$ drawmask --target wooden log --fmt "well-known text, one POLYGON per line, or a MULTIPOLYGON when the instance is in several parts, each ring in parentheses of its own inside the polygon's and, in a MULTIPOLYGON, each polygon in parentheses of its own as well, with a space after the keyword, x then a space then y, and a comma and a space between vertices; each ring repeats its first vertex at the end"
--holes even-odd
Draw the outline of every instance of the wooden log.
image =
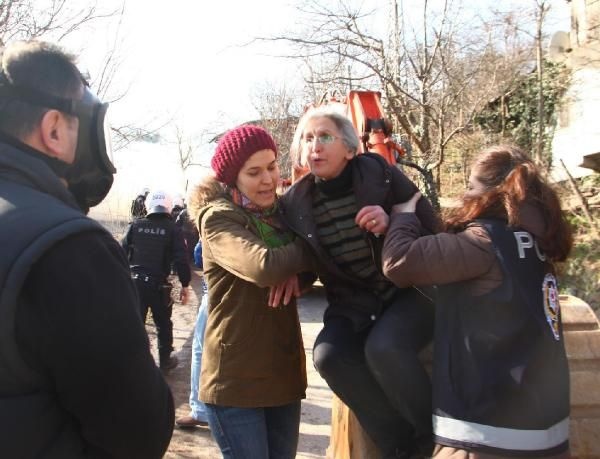
MULTIPOLYGON (((330 444, 326 454, 328 459, 376 459, 382 456, 376 446, 362 428, 359 422, 351 410, 334 394, 332 401, 332 408, 331 435, 330 444)), ((433 345, 430 345, 421 352, 420 357, 430 375, 433 355, 433 345)))
MULTIPOLYGON (((569 361, 571 385, 571 405, 570 438, 572 459, 585 459, 600 458, 600 443, 597 438, 600 433, 600 323, 589 305, 578 298, 561 294, 560 298, 566 350, 569 361)), ((331 440, 327 453, 328 459, 378 459, 381 455, 350 409, 334 395, 332 403, 331 440)), ((422 357, 429 369, 432 355, 431 347, 424 351, 422 357)))
POLYGON ((379 450, 364 431, 353 413, 335 394, 332 401, 331 441, 327 453, 327 458, 332 459, 376 459, 381 457, 379 450))

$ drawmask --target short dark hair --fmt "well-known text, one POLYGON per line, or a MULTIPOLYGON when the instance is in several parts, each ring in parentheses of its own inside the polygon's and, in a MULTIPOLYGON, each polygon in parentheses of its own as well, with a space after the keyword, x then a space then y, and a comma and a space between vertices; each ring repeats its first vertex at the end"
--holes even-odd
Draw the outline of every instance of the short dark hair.
MULTIPOLYGON (((70 99, 77 99, 81 97, 84 85, 82 77, 75 63, 75 59, 57 46, 46 42, 36 41, 16 42, 8 45, 1 51, 0 84, 12 84, 28 88, 32 88, 44 93, 70 99)), ((33 131, 49 108, 17 100, 0 98, 0 131, 18 138, 25 136, 33 131)))

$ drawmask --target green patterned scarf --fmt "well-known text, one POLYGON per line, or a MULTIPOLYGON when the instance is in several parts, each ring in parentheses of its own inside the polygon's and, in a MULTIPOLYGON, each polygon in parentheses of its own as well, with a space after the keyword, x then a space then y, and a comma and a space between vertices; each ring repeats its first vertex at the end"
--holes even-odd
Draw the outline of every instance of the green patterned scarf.
POLYGON ((253 203, 249 198, 236 188, 228 188, 228 193, 234 203, 242 208, 248 213, 256 227, 261 238, 271 249, 285 245, 294 239, 293 233, 285 229, 282 225, 279 219, 277 199, 272 207, 265 209, 260 208, 253 203))

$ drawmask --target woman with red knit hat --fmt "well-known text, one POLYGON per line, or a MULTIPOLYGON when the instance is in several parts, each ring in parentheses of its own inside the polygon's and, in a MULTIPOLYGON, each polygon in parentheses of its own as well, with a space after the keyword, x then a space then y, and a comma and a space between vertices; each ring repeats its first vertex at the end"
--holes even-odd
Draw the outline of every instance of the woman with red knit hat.
POLYGON ((312 269, 310 251, 281 224, 278 213, 276 189, 279 179, 277 148, 273 139, 265 129, 253 125, 242 125, 227 132, 219 141, 211 163, 214 174, 198 187, 198 193, 190 199, 190 211, 199 228, 202 239, 204 274, 210 293, 201 371, 200 398, 206 405, 210 428, 225 458, 284 459, 295 458, 299 434, 300 404, 307 386, 304 349, 294 295, 276 307, 269 307, 269 287, 281 283, 295 274, 312 269), (220 187, 208 186, 214 181, 220 182, 220 187), (208 188, 215 191, 207 194, 208 188))

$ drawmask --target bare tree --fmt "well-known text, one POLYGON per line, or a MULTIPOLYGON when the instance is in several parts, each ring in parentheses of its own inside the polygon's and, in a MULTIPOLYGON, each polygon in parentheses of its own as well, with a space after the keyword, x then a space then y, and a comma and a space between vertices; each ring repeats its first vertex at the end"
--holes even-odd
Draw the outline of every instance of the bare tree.
MULTIPOLYGON (((112 40, 105 53, 94 66, 97 71, 91 73, 85 72, 85 76, 96 93, 102 100, 113 103, 122 99, 127 93, 129 89, 127 85, 116 88, 115 79, 123 59, 120 53, 122 42, 120 34, 121 24, 125 9, 125 1, 115 8, 100 7, 98 1, 75 2, 62 0, 0 0, 0 46, 15 40, 43 39, 60 43, 79 33, 89 33, 92 27, 102 21, 116 23, 112 40)), ((113 148, 117 150, 124 147, 132 141, 149 136, 159 128, 144 128, 126 124, 112 128, 113 138, 113 148)))
POLYGON ((109 10, 99 8, 97 1, 86 2, 85 6, 74 6, 75 2, 64 0, 2 0, 0 4, 0 46, 13 40, 23 40, 36 39, 44 37, 59 42, 67 36, 86 25, 100 19, 112 18, 119 13, 119 9, 109 10))
POLYGON ((284 179, 291 177, 291 171, 292 167, 289 152, 290 146, 292 139, 293 133, 303 109, 298 103, 299 97, 284 84, 278 85, 268 82, 261 87, 256 88, 252 97, 252 101, 255 108, 259 114, 260 122, 273 136, 279 151, 278 161, 281 171, 281 175, 284 179))
MULTIPOLYGON (((397 1, 391 0, 387 18, 391 20, 387 39, 381 38, 387 29, 382 21, 381 31, 372 29, 374 10, 363 10, 361 6, 353 6, 351 0, 340 0, 330 7, 317 0, 308 0, 299 7, 298 23, 303 28, 264 39, 290 42, 295 48, 295 52, 286 57, 298 57, 310 63, 310 72, 306 80, 308 84, 382 91, 387 113, 397 132, 406 136, 414 147, 414 153, 408 163, 422 171, 433 183, 433 171, 438 171, 445 159, 445 152, 452 140, 471 126, 474 118, 490 99, 498 95, 506 82, 513 80, 530 57, 517 39, 498 42, 499 36, 513 36, 516 30, 507 22, 504 28, 492 30, 484 19, 466 15, 460 0, 443 0, 435 10, 428 0, 421 1, 421 20, 412 24, 411 31, 400 27, 407 22, 397 1)), ((439 190, 439 178, 436 183, 439 190)))
POLYGON ((536 0, 536 28, 535 37, 537 78, 538 82, 538 128, 535 157, 538 164, 542 163, 544 148, 544 135, 545 131, 544 114, 543 74, 543 53, 542 49, 543 31, 543 26, 545 18, 548 12, 549 8, 545 0, 536 0))
POLYGON ((214 126, 206 127, 199 131, 191 131, 180 122, 173 122, 172 125, 174 132, 174 137, 167 141, 172 145, 174 144, 177 157, 177 162, 183 174, 186 178, 185 189, 187 191, 189 184, 188 176, 199 168, 204 169, 210 169, 210 155, 206 156, 210 149, 209 145, 216 143, 218 139, 224 133, 220 131, 214 127, 222 124, 217 122, 214 126))
POLYGON ((200 145, 201 144, 191 136, 186 134, 181 126, 175 124, 175 140, 177 148, 178 162, 183 172, 187 170, 189 166, 194 163, 194 157, 200 145))
MULTIPOLYGON (((546 105, 549 96, 547 87, 548 83, 544 68, 546 63, 544 53, 544 42, 547 38, 545 29, 550 21, 549 13, 551 8, 549 0, 531 0, 527 6, 517 15, 503 13, 497 10, 494 11, 496 16, 510 18, 516 35, 523 37, 527 40, 527 46, 531 51, 530 64, 527 69, 531 73, 535 70, 536 90, 535 104, 531 105, 535 120, 530 127, 531 148, 534 159, 540 165, 550 167, 550 162, 547 157, 549 145, 547 141, 549 135, 546 131, 549 127, 548 122, 553 108, 551 103, 548 109, 546 105)), ((514 91, 522 83, 522 79, 509 86, 505 86, 506 90, 505 94, 509 95, 509 90, 514 91)))
MULTIPOLYGON (((119 74, 124 58, 122 54, 124 47, 124 40, 122 34, 122 23, 125 13, 126 0, 117 0, 109 3, 92 0, 0 0, 0 45, 15 40, 43 39, 61 44, 67 42, 77 48, 81 57, 85 54, 87 41, 85 35, 91 33, 100 25, 111 31, 104 53, 90 63, 91 69, 81 69, 97 95, 104 101, 112 104, 124 100, 132 83, 119 80, 119 74)), ((123 149, 133 141, 155 139, 159 130, 173 122, 172 118, 161 115, 149 115, 147 120, 132 123, 124 122, 112 128, 113 150, 123 149)))

